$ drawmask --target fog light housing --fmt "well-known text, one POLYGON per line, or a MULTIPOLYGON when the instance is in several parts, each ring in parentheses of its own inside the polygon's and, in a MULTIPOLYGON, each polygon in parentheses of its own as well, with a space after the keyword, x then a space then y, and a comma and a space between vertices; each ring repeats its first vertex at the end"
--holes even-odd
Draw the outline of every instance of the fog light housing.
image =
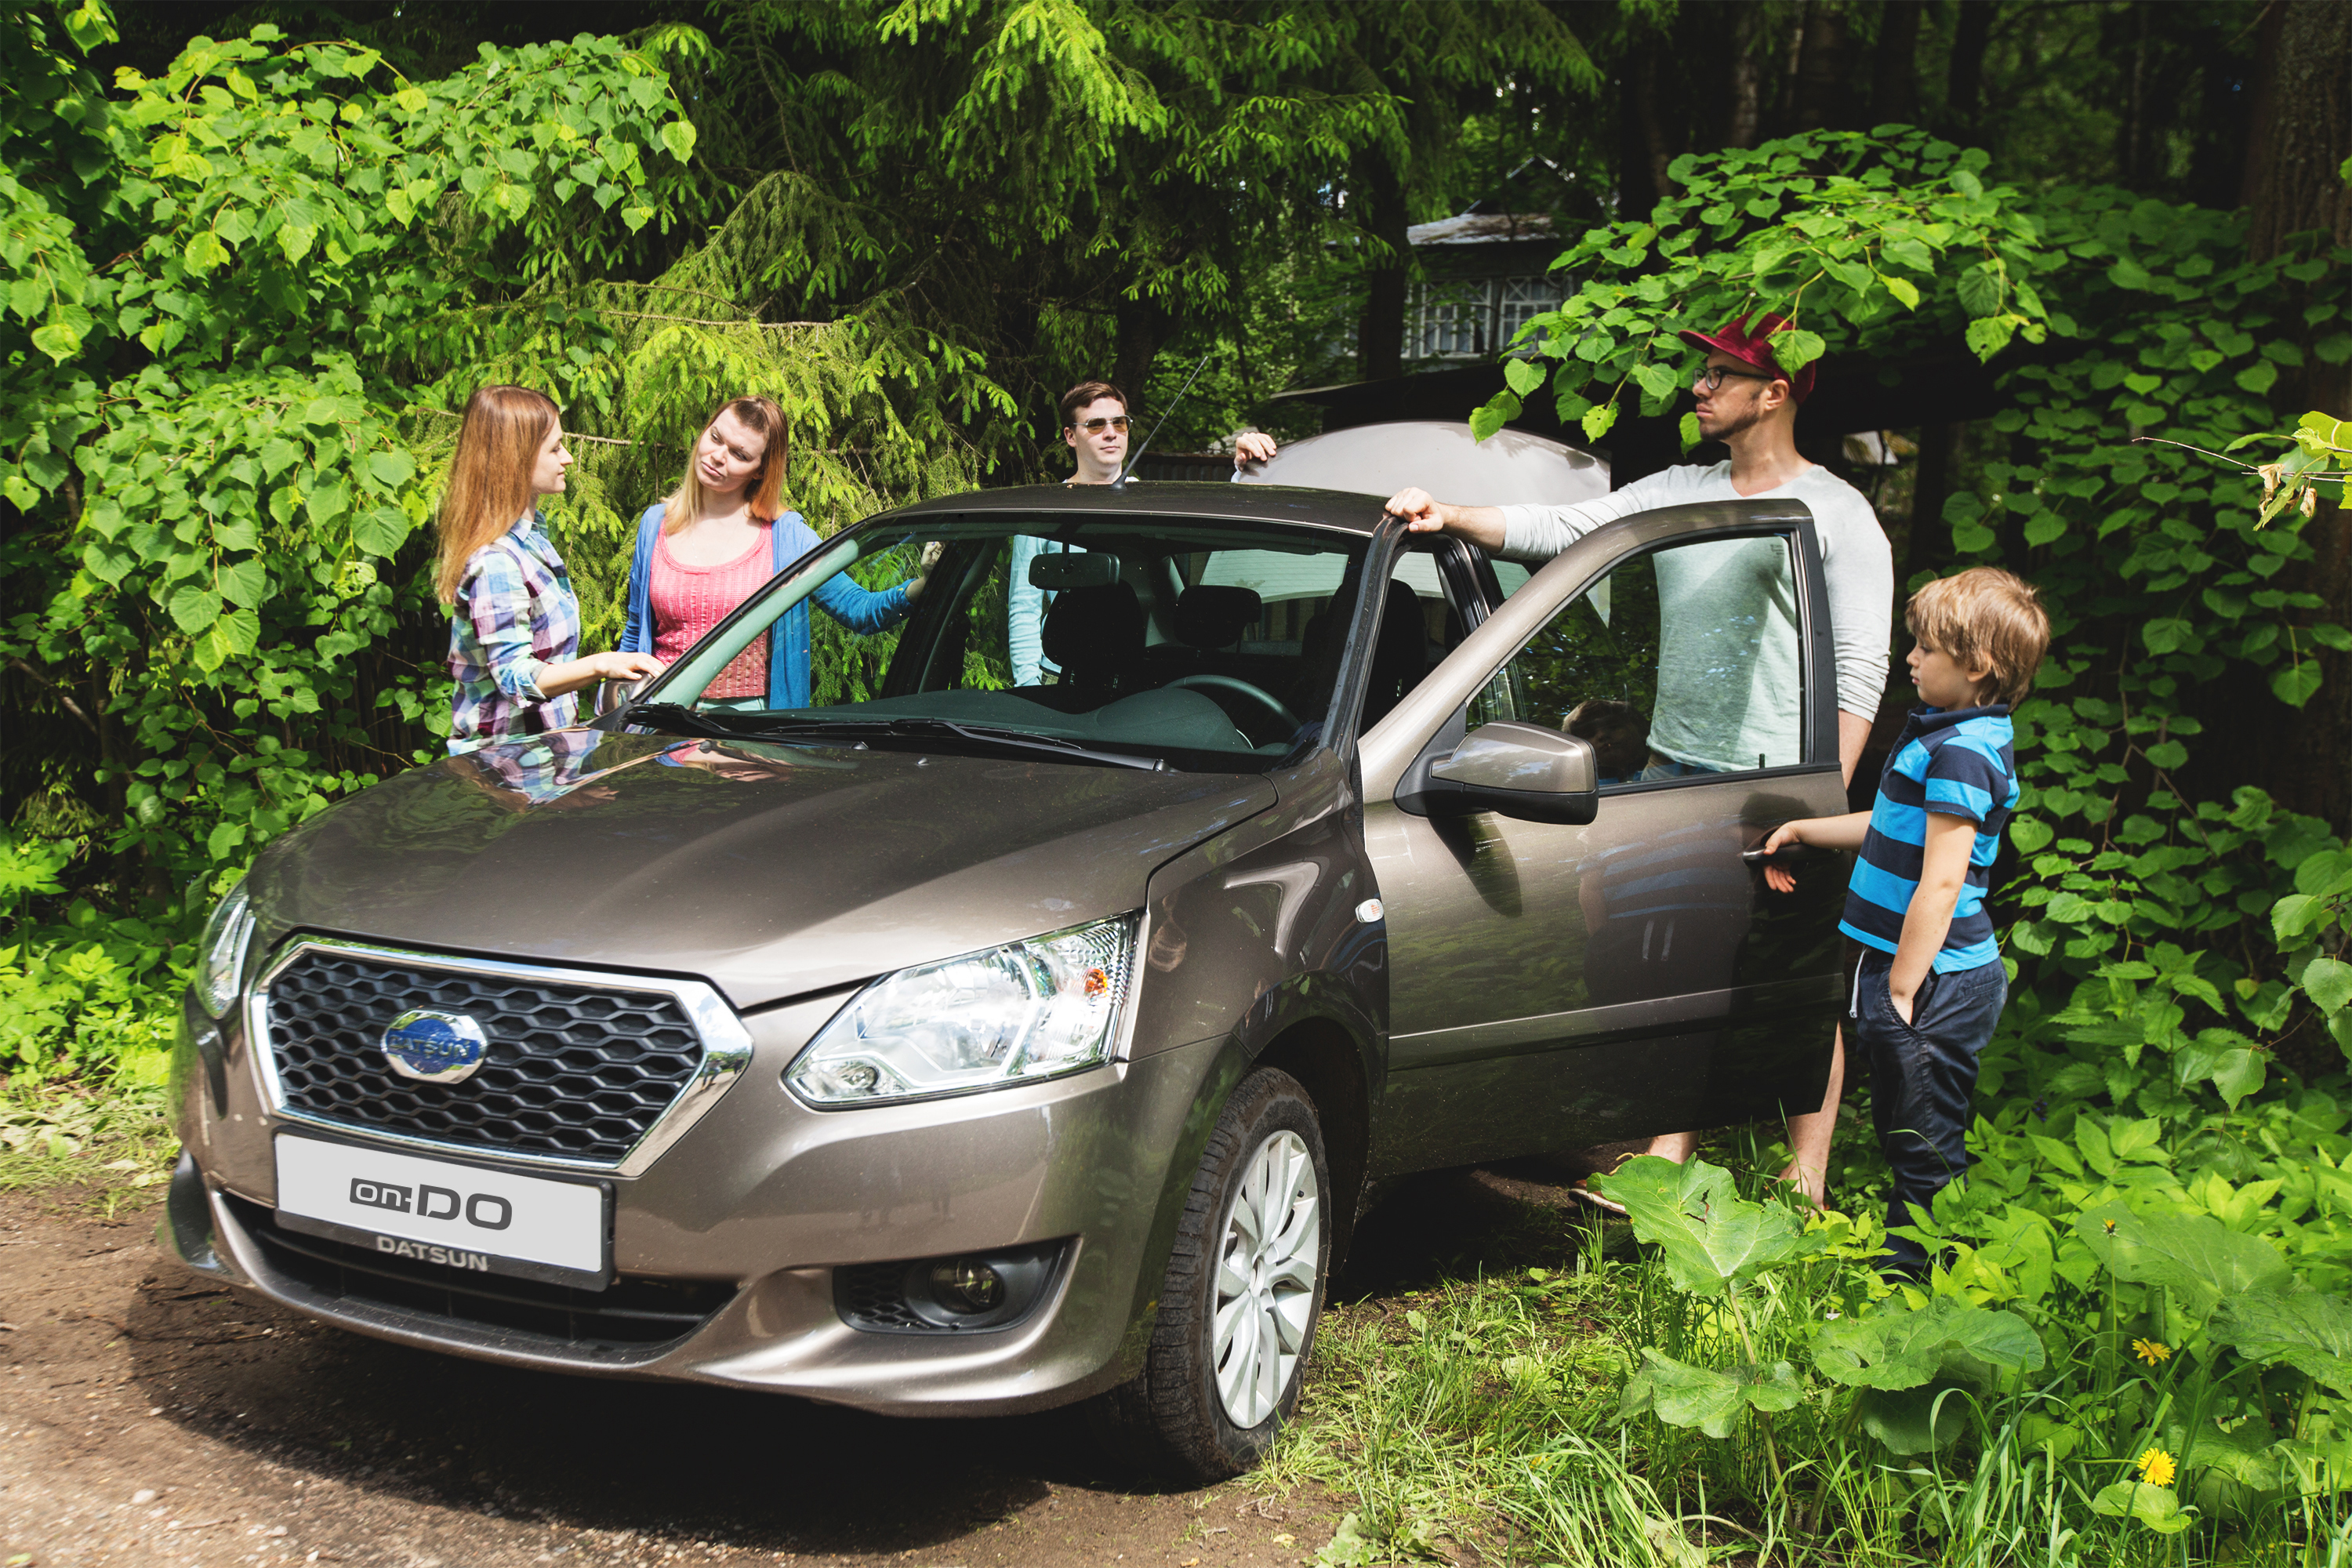
POLYGON ((835 1309, 849 1327, 868 1332, 925 1334, 1009 1329, 1024 1321, 1051 1293, 1073 1245, 1069 1240, 1060 1240, 949 1257, 846 1266, 835 1269, 835 1309))
POLYGON ((937 1302, 961 1314, 982 1317, 992 1311, 1004 1301, 1006 1293, 1003 1279, 986 1260, 961 1258, 933 1266, 929 1272, 930 1294, 937 1302))

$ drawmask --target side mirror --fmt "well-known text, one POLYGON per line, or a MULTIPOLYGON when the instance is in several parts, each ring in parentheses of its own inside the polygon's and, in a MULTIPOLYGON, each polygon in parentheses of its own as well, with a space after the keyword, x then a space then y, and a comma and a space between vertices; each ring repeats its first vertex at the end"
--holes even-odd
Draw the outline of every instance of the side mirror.
POLYGON ((1415 763, 1400 782, 1394 799, 1401 809, 1425 816, 1461 816, 1488 810, 1521 820, 1582 826, 1594 820, 1598 807, 1598 764, 1589 741, 1531 724, 1498 721, 1480 727, 1449 752, 1428 756, 1415 763))

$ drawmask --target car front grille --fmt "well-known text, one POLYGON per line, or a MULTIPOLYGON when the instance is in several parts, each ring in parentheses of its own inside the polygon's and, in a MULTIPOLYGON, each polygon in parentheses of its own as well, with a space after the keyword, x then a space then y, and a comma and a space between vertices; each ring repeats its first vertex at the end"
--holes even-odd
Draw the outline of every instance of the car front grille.
POLYGON ((486 967, 446 968, 371 950, 310 944, 273 972, 263 994, 268 1038, 283 1107, 315 1120, 469 1150, 615 1165, 633 1151, 693 1082, 705 1057, 704 1039, 677 997, 656 991, 630 991, 486 967), (401 1014, 418 1007, 464 1015, 478 1024, 488 1045, 481 1066, 465 1081, 443 1084, 413 1080, 393 1072, 381 1043, 385 1030, 401 1014))

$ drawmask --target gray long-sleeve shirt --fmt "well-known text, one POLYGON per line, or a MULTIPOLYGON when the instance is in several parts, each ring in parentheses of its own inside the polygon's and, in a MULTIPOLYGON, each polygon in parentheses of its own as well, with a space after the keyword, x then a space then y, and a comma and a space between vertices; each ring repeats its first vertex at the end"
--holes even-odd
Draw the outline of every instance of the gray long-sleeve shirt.
MULTIPOLYGON (((1813 516, 1823 559, 1841 709, 1866 719, 1875 717, 1888 671, 1894 584, 1891 547, 1866 500, 1853 488, 1816 464, 1788 484, 1745 499, 1793 499, 1804 502, 1813 516)), ((1597 500, 1569 506, 1521 505, 1500 508, 1506 527, 1502 555, 1527 561, 1546 561, 1588 531, 1618 519, 1661 507, 1738 498, 1726 461, 1710 467, 1681 466, 1645 477, 1597 500)), ((1681 602, 1663 605, 1669 630, 1728 623, 1733 614, 1782 616, 1790 622, 1789 647, 1794 647, 1794 603, 1759 603, 1782 599, 1738 573, 1693 572, 1683 585, 1660 579, 1661 596, 1683 594, 1681 602)), ((1693 729, 1734 730, 1706 749, 1727 762, 1782 750, 1775 738, 1794 735, 1796 689, 1759 668, 1762 689, 1793 710, 1786 716, 1768 712, 1772 697, 1741 717, 1727 714, 1693 729)), ((1662 647, 1659 677, 1661 719, 1671 705, 1696 721, 1729 692, 1708 692, 1706 672, 1675 670, 1676 649, 1662 647)))

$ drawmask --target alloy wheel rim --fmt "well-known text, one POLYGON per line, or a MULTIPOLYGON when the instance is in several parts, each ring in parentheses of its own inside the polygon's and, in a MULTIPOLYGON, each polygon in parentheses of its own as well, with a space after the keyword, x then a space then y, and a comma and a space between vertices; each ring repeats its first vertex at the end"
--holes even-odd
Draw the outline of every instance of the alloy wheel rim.
POLYGON ((1283 1130, 1265 1139, 1248 1162, 1222 1227, 1215 1276, 1213 1328, 1213 1378, 1220 1402, 1228 1418, 1242 1428, 1256 1427, 1275 1413, 1297 1369, 1312 1325, 1320 1268, 1320 1199, 1312 1154, 1297 1133, 1283 1130))

